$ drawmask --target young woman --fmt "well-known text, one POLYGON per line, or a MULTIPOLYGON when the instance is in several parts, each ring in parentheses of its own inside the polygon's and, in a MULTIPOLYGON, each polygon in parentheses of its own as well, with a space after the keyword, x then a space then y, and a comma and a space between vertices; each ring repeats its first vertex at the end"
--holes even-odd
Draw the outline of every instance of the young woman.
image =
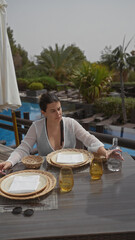
POLYGON ((12 153, 7 161, 0 163, 0 172, 1 172, 9 168, 14 166, 16 163, 20 162, 23 157, 29 155, 35 143, 37 144, 38 154, 42 156, 45 156, 51 152, 57 150, 64 148, 75 148, 76 144, 76 139, 80 140, 85 146, 90 148, 92 152, 96 152, 101 155, 105 156, 107 159, 111 154, 119 158, 123 159, 119 153, 115 150, 108 151, 104 148, 104 144, 97 139, 94 135, 92 135, 87 131, 75 120, 71 118, 67 117, 62 117, 62 110, 60 101, 56 95, 47 93, 41 95, 39 103, 40 108, 41 112, 44 117, 34 122, 29 129, 24 139, 18 147, 12 153))

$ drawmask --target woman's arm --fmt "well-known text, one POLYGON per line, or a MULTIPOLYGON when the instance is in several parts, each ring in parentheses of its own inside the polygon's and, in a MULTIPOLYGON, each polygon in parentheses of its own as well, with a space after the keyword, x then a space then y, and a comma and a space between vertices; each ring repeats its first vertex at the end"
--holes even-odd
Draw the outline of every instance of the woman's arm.
POLYGON ((34 123, 30 126, 30 127, 24 139, 25 140, 22 140, 21 144, 13 151, 7 161, 8 162, 10 162, 13 167, 16 163, 20 162, 23 157, 29 155, 33 147, 36 142, 37 137, 36 136, 36 131, 34 123))
POLYGON ((74 129, 76 137, 87 147, 90 151, 95 152, 102 156, 105 156, 107 160, 110 156, 113 157, 118 158, 122 160, 124 160, 121 154, 122 151, 119 149, 110 150, 106 150, 104 147, 104 144, 100 141, 93 135, 91 134, 82 127, 77 121, 73 119, 74 129))
POLYGON ((89 148, 89 150, 93 152, 97 152, 99 148, 104 146, 104 144, 100 141, 93 135, 91 134, 82 127, 76 120, 72 119, 73 129, 74 129, 74 133, 77 139, 81 141, 85 146, 89 148))

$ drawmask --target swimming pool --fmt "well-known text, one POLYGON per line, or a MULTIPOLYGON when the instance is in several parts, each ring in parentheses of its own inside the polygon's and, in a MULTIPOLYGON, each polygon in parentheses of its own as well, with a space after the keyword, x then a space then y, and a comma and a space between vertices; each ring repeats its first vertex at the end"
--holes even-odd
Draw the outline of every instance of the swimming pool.
MULTIPOLYGON (((104 132, 105 134, 109 134, 115 136, 132 139, 135 140, 135 129, 131 129, 127 128, 122 129, 122 127, 109 125, 104 127, 104 132)), ((29 112, 30 118, 30 120, 35 120, 40 118, 41 116, 41 114, 39 106, 37 103, 23 102, 22 101, 22 105, 18 110, 22 111, 21 112, 21 116, 23 119, 23 113, 25 112, 29 112)), ((0 128, 0 140, 5 140, 7 146, 15 145, 15 142, 14 133, 11 131, 0 128)), ((63 111, 68 111, 66 110, 70 109, 70 111, 75 110, 75 105, 70 103, 64 102, 66 103, 62 103, 62 107, 63 111)), ((128 152, 130 155, 135 156, 135 150, 128 149, 126 148, 122 148, 124 152, 125 151, 128 152)), ((6 115, 11 116, 11 110, 7 110, 9 111, 4 110, 4 111, 0 113, 6 115)), ((108 148, 111 146, 109 144, 105 144, 105 147, 108 148)), ((95 128, 93 127, 92 126, 90 130, 95 131, 95 128)), ((5 122, 1 120, 0 120, 0 122, 5 122)), ((7 123, 6 121, 5 123, 7 123)), ((8 124, 10 124, 9 122, 8 124)))
MULTIPOLYGON (((135 129, 128 128, 124 128, 120 126, 108 125, 109 126, 104 126, 103 131, 104 134, 114 135, 113 136, 125 138, 135 140, 135 129)), ((96 131, 96 127, 95 126, 91 126, 90 129, 92 131, 96 131)))
MULTIPOLYGON (((29 112, 30 114, 30 119, 33 120, 39 118, 40 114, 40 110, 38 106, 38 104, 33 103, 23 102, 21 107, 18 109, 17 110, 21 111, 21 116, 23 119, 23 113, 25 112, 29 112)), ((6 145, 8 146, 15 145, 15 141, 14 132, 4 129, 0 128, 0 140, 4 140, 6 141, 6 145)), ((5 114, 3 115, 11 116, 11 110, 5 111, 7 110, 5 110, 0 113, 1 114, 5 114)), ((8 124, 6 123, 8 122, 4 121, 0 120, 0 122, 8 124)), ((11 125, 13 124, 9 122, 7 123, 10 125, 11 125)))
MULTIPOLYGON (((106 133, 117 137, 121 137, 123 138, 135 140, 135 129, 125 128, 119 126, 115 126, 109 125, 111 126, 106 126, 105 125, 104 130, 105 135, 106 133)), ((135 156, 135 150, 125 148, 121 147, 121 148, 124 152, 128 152, 131 156, 135 156)), ((109 144, 105 144, 105 147, 108 148, 111 146, 109 144)))

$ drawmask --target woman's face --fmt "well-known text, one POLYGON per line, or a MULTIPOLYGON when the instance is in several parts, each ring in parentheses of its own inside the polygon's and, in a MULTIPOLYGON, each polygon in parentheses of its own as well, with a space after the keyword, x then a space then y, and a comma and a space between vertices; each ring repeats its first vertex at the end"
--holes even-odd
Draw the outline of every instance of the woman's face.
POLYGON ((43 111, 41 111, 47 119, 48 120, 53 122, 55 121, 60 122, 62 118, 62 112, 61 103, 59 102, 52 102, 54 103, 47 104, 47 107, 45 112, 43 111))

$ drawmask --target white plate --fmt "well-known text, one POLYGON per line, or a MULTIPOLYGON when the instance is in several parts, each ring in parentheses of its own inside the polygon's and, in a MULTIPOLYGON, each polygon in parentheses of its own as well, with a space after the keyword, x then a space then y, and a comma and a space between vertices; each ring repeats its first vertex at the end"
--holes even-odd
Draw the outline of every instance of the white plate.
POLYGON ((4 177, 2 182, 1 183, 0 188, 2 192, 8 194, 8 195, 17 196, 28 196, 39 192, 43 190, 47 185, 47 177, 43 174, 39 173, 41 174, 34 172, 26 172, 22 173, 16 172, 17 173, 9 176, 6 176, 4 177), (29 176, 38 175, 40 176, 39 181, 38 187, 37 187, 36 191, 25 193, 9 193, 8 191, 11 185, 13 180, 16 175, 19 176, 29 176))
POLYGON ((85 162, 84 157, 85 156, 81 153, 80 153, 72 151, 73 152, 66 152, 58 153, 52 156, 51 161, 56 164, 63 164, 74 165, 78 165, 79 163, 79 165, 85 162), (79 159, 79 156, 81 154, 83 155, 81 155, 82 157, 82 161, 74 162, 74 157, 76 161, 77 159, 77 155, 79 159), (59 156, 60 153, 60 158, 61 162, 57 160, 59 156), (63 163, 62 161, 63 159, 63 163))

